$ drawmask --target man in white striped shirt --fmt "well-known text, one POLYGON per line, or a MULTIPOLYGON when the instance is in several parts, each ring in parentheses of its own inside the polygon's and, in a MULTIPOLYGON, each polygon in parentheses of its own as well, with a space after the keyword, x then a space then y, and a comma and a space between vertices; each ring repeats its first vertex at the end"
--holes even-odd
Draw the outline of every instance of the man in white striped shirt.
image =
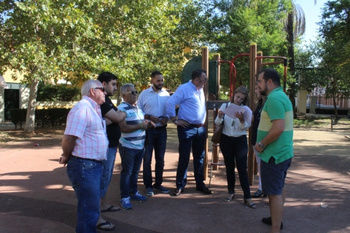
POLYGON ((142 110, 138 108, 136 104, 138 91, 136 91, 133 84, 127 83, 122 86, 120 91, 124 101, 118 106, 118 110, 125 112, 127 116, 124 121, 120 122, 119 124, 121 131, 121 137, 119 143, 119 153, 120 151, 122 169, 120 177, 121 206, 125 209, 132 209, 130 198, 141 201, 145 201, 147 198, 139 193, 137 189, 137 181, 144 152, 144 144, 146 136, 145 130, 151 127, 155 127, 155 124, 151 121, 144 119, 144 114, 142 110), (131 192, 132 196, 129 196, 131 192))

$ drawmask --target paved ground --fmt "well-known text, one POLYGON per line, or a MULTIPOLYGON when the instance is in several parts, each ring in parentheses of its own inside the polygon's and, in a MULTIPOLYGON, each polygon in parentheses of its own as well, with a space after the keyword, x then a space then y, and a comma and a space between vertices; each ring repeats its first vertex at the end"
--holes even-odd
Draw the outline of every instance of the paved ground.
MULTIPOLYGON (((66 168, 58 164, 58 158, 61 153, 60 144, 62 136, 62 131, 57 131, 52 134, 42 133, 30 138, 24 138, 0 144, 0 232, 9 232, 20 233, 25 232, 48 233, 74 232, 76 213, 76 199, 66 174, 66 168)), ((350 232, 350 170, 349 139, 343 136, 350 133, 350 128, 330 130, 329 129, 315 130, 295 129, 295 157, 287 179, 287 197, 284 218, 284 228, 282 232, 289 233, 321 233, 350 232)), ((133 202, 133 209, 111 213, 104 214, 105 218, 117 225, 115 232, 132 233, 154 233, 158 232, 167 233, 217 232, 224 233, 261 233, 269 232, 269 227, 261 223, 261 218, 269 215, 269 210, 266 198, 256 199, 257 209, 246 208, 243 204, 243 195, 238 182, 235 200, 229 203, 222 202, 226 196, 226 187, 225 174, 223 168, 214 172, 215 176, 212 181, 213 196, 206 196, 195 191, 195 186, 191 167, 185 193, 177 197, 161 194, 155 195, 143 203, 133 202)), ((164 177, 164 186, 175 189, 175 172, 178 158, 176 131, 170 127, 164 177)), ((108 194, 111 203, 118 204, 120 199, 119 190, 120 159, 118 155, 111 187, 108 194)), ((145 192, 140 175, 139 188, 141 192, 145 192)), ((257 189, 257 181, 251 188, 252 192, 257 189)))

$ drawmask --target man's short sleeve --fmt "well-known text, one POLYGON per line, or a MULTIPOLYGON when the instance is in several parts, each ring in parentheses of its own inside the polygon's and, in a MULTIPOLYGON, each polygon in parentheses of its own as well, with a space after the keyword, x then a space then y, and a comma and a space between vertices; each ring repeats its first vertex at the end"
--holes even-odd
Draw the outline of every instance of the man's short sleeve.
POLYGON ((66 135, 72 135, 78 137, 78 138, 82 138, 84 134, 85 130, 85 129, 87 126, 87 113, 86 108, 80 108, 82 107, 78 108, 73 108, 69 113, 67 118, 67 122, 66 129, 64 133, 66 135))
POLYGON ((101 105, 101 112, 103 117, 106 113, 107 113, 112 109, 114 109, 116 111, 118 110, 114 105, 110 99, 110 98, 106 96, 105 101, 106 102, 101 105))
POLYGON ((264 105, 265 110, 268 114, 269 117, 271 121, 281 119, 285 119, 285 111, 283 102, 280 99, 276 98, 270 98, 267 102, 266 100, 265 107, 264 105))

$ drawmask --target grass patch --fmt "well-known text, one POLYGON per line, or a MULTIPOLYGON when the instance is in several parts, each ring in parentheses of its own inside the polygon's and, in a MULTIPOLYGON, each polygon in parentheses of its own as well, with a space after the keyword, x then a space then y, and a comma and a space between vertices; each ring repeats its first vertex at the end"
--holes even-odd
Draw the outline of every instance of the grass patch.
MULTIPOLYGON (((326 116, 306 116, 296 119, 295 118, 293 122, 295 128, 330 128, 331 126, 331 118, 326 116)), ((338 128, 345 127, 349 127, 350 125, 350 120, 347 118, 341 118, 337 120, 336 120, 333 126, 334 127, 338 128)))

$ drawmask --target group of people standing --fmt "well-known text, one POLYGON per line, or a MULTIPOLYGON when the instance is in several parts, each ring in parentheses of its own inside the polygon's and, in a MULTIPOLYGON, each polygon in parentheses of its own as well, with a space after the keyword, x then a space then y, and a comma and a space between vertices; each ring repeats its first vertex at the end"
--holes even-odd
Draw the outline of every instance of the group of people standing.
MULTIPOLYGON (((151 74, 151 86, 139 94, 132 83, 127 83, 121 86, 120 91, 123 101, 117 108, 110 99, 117 89, 117 76, 105 71, 99 75, 97 80, 88 80, 81 88, 82 98, 69 113, 62 143, 63 154, 58 162, 67 165, 67 173, 78 199, 76 232, 96 232, 96 230, 113 230, 116 226, 102 218, 101 213, 121 210, 118 206, 107 204, 106 194, 113 172, 116 154, 118 146, 121 159, 120 190, 121 199, 120 204, 123 209, 132 209, 131 199, 144 201, 156 193, 167 193, 171 191, 162 185, 167 136, 167 125, 170 119, 177 127, 179 146, 179 158, 176 177, 176 188, 172 195, 177 196, 183 192, 187 183, 187 171, 192 149, 195 182, 197 191, 209 195, 213 192, 204 184, 204 166, 206 134, 205 122, 206 118, 206 102, 203 88, 207 81, 206 70, 198 69, 193 71, 190 81, 178 87, 172 97, 163 88, 164 79, 161 72, 156 71, 151 74), (138 191, 137 182, 143 159, 143 179, 146 190, 145 196, 138 191), (151 165, 153 150, 155 157, 155 178, 153 183, 151 165)), ((281 167, 272 171, 262 165, 262 192, 270 197, 271 211, 270 223, 274 229, 281 221, 283 204, 281 197, 286 173, 292 157, 292 144, 288 144, 288 148, 281 151, 288 154, 280 155, 280 146, 274 144, 284 135, 283 144, 293 136, 290 132, 286 133, 285 126, 290 130, 290 123, 284 123, 286 114, 290 109, 286 100, 281 106, 281 112, 269 109, 277 103, 266 102, 261 116, 265 116, 258 129, 258 142, 254 147, 261 157, 263 163, 273 166, 283 163, 284 173, 277 178, 277 170, 281 172, 281 167)), ((234 171, 236 164, 246 206, 257 208, 251 199, 247 171, 247 133, 252 121, 252 112, 246 105, 249 90, 241 86, 235 92, 231 102, 221 106, 218 116, 215 120, 215 124, 225 124, 220 146, 225 161, 229 195, 224 201, 231 201, 234 197, 235 176, 234 171), (233 117, 225 116, 223 110, 231 104, 241 105, 245 111, 235 113, 233 117)), ((257 79, 260 94, 268 95, 279 87, 277 81, 266 75, 257 79)))
POLYGON ((223 155, 226 168, 228 195, 225 201, 229 202, 235 197, 235 168, 237 167, 241 187, 244 194, 244 203, 249 207, 255 209, 256 207, 251 198, 266 195, 268 196, 270 205, 270 217, 262 218, 262 222, 271 226, 271 233, 278 233, 283 227, 282 219, 284 200, 284 185, 287 171, 290 166, 293 155, 293 110, 291 102, 280 86, 280 77, 276 71, 272 69, 268 69, 260 72, 257 78, 257 84, 255 90, 258 100, 257 106, 253 114, 246 104, 248 97, 248 90, 244 87, 238 87, 234 92, 231 102, 222 104, 215 120, 215 124, 219 125, 223 124, 222 136, 219 144, 223 155), (252 128, 251 141, 257 158, 259 171, 259 188, 251 197, 247 171, 247 154, 248 150, 247 135, 247 131, 251 126, 252 122, 252 128), (240 111, 235 112, 233 116, 225 114, 225 109, 233 105, 241 106, 240 111))

